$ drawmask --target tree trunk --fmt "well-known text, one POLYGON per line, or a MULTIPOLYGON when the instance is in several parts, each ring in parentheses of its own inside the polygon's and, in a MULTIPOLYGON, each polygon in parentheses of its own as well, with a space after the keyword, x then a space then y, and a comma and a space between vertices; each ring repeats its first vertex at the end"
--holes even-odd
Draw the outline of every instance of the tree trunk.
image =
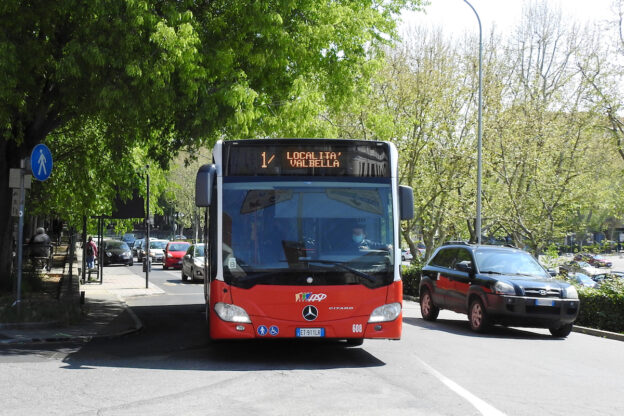
POLYGON ((408 229, 404 229, 406 230, 401 230, 401 234, 407 243, 411 253, 414 259, 418 258, 419 252, 416 246, 410 236, 410 230, 408 229))

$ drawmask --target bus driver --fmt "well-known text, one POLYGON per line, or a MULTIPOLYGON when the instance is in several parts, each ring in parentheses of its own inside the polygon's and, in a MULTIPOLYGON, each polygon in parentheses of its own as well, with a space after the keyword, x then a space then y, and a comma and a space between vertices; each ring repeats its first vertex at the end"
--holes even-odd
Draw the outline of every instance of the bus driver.
POLYGON ((372 241, 366 238, 364 227, 359 225, 357 225, 352 228, 352 248, 359 250, 390 250, 392 247, 392 245, 372 241))

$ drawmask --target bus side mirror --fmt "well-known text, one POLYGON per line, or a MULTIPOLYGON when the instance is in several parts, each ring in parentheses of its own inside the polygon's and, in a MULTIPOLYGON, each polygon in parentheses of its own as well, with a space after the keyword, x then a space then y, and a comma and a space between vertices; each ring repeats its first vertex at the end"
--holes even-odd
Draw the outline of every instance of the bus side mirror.
POLYGON ((195 203, 197 207, 209 207, 211 204, 212 190, 215 183, 216 175, 216 168, 214 164, 200 166, 196 176, 195 191, 195 203))
POLYGON ((414 206, 413 191, 411 187, 400 185, 399 190, 400 220, 408 220, 414 218, 414 206))

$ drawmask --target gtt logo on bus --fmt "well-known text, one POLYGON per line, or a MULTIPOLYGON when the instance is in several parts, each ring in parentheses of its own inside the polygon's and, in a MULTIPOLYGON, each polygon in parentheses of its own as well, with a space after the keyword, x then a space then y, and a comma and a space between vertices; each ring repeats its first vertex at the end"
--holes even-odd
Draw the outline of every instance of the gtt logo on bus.
POLYGON ((307 292, 309 293, 304 292, 300 292, 300 293, 295 294, 295 298, 296 302, 320 302, 326 299, 327 295, 323 293, 313 294, 315 293, 307 292))

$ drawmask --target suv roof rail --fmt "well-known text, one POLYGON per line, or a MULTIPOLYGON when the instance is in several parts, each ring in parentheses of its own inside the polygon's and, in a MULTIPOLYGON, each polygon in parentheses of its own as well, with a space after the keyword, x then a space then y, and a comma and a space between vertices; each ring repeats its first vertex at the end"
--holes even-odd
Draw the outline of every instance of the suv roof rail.
POLYGON ((506 247, 513 248, 518 248, 518 247, 512 244, 508 243, 507 243, 502 246, 506 247))
POLYGON ((468 245, 470 244, 464 241, 448 241, 446 242, 445 242, 441 245, 468 245))

